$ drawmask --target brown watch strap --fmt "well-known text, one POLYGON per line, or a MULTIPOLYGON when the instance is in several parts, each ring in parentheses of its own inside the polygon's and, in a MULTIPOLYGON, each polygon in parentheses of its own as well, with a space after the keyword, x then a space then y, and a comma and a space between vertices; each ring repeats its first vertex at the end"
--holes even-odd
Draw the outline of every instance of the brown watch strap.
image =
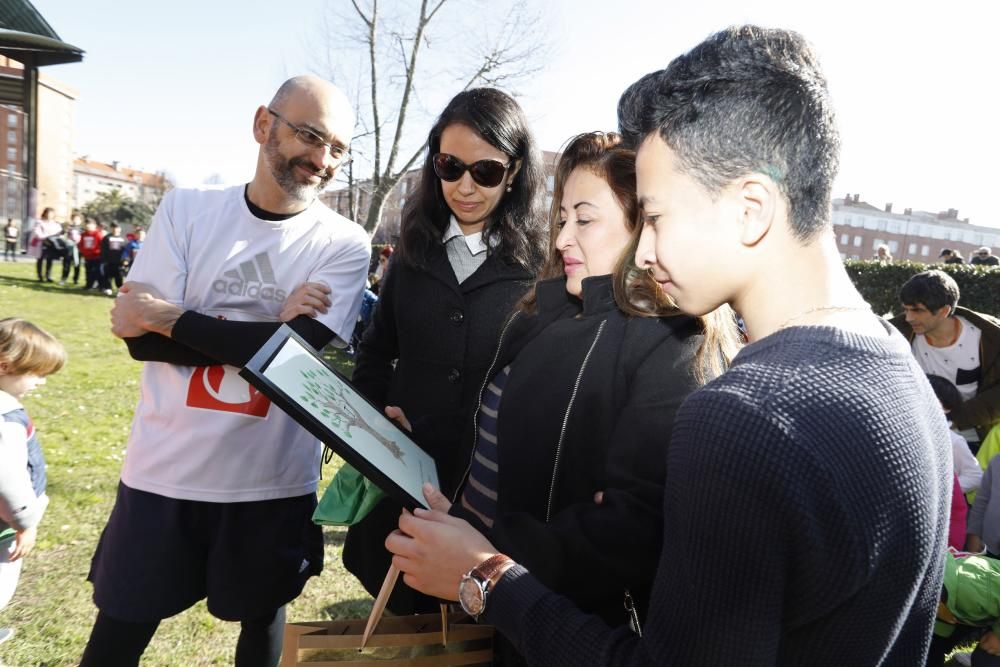
POLYGON ((496 554, 479 565, 472 572, 485 583, 487 590, 491 590, 504 572, 515 564, 514 560, 503 554, 496 554))

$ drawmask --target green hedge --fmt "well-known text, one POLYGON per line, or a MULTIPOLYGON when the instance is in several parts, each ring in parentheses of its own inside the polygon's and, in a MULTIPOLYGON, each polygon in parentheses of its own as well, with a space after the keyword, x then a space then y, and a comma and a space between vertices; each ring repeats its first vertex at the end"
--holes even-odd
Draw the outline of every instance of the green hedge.
POLYGON ((909 261, 897 261, 889 264, 872 261, 846 260, 845 266, 850 277, 861 294, 872 306, 875 312, 881 314, 892 313, 896 314, 902 311, 898 296, 899 289, 911 276, 929 269, 939 269, 951 275, 959 286, 961 294, 959 305, 975 311, 1000 316, 1000 267, 986 267, 968 264, 926 264, 909 261))

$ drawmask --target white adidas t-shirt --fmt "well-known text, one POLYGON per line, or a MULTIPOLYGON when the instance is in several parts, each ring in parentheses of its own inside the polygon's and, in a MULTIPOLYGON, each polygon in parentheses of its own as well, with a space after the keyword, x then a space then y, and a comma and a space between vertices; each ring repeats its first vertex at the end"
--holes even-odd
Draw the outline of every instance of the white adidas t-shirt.
MULTIPOLYGON (((963 400, 968 400, 976 396, 981 373, 980 346, 982 332, 979 328, 961 316, 955 316, 961 325, 961 331, 956 341, 948 347, 936 347, 928 344, 924 335, 915 335, 913 341, 913 352, 920 366, 926 373, 941 376, 953 383, 958 388, 963 400)), ((960 434, 971 442, 978 442, 980 438, 975 429, 968 429, 960 434)))
MULTIPOLYGON (((129 274, 129 280, 151 285, 168 301, 187 310, 238 321, 277 321, 286 297, 305 281, 324 282, 331 287, 329 311, 316 318, 344 340, 350 340, 360 307, 370 256, 370 242, 363 228, 315 201, 307 210, 291 218, 275 222, 258 219, 247 209, 243 185, 226 189, 174 190, 167 194, 156 213, 143 248, 129 274)), ((304 495, 316 490, 319 472, 320 443, 244 380, 232 366, 190 367, 147 361, 142 372, 141 391, 127 447, 122 479, 127 486, 173 498, 217 502, 242 502, 304 495)))

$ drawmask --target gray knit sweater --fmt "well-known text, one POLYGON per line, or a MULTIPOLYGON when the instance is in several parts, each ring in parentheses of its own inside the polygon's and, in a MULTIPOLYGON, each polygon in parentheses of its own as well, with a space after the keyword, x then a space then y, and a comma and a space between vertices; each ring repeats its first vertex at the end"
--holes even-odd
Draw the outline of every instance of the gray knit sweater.
POLYGON ((727 373, 690 396, 678 413, 667 458, 664 543, 642 639, 625 628, 613 629, 579 612, 565 599, 545 589, 520 566, 509 571, 489 596, 485 618, 511 639, 532 665, 650 664, 655 665, 896 665, 910 667, 924 663, 941 585, 941 554, 944 548, 952 484, 950 441, 941 409, 901 335, 867 338, 827 327, 793 327, 745 347, 727 373))

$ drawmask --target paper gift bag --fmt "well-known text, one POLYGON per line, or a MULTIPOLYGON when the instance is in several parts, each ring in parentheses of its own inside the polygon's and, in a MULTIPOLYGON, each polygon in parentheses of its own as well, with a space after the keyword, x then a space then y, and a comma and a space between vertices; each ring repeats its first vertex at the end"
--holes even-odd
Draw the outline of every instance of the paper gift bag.
POLYGON ((285 625, 284 646, 281 667, 342 667, 346 665, 358 667, 370 665, 420 667, 431 666, 488 665, 492 663, 493 626, 479 625, 468 622, 468 615, 458 613, 449 615, 446 639, 442 632, 442 615, 428 614, 382 618, 364 648, 360 648, 367 619, 290 623, 285 625))

